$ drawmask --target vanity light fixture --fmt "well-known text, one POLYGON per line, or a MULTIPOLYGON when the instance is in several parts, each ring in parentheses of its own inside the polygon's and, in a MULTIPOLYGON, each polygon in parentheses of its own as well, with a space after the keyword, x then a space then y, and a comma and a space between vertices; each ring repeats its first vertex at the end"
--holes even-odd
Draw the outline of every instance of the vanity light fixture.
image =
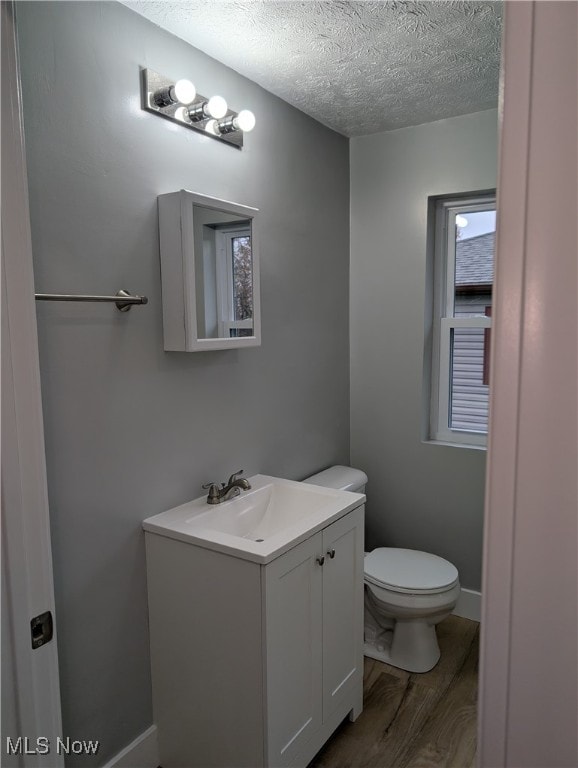
POLYGON ((222 96, 214 95, 209 98, 197 92, 195 87, 191 81, 184 79, 173 81, 149 69, 142 69, 142 108, 180 125, 225 142, 240 149, 243 145, 243 135, 255 127, 255 117, 251 111, 244 109, 238 113, 230 109, 222 96))

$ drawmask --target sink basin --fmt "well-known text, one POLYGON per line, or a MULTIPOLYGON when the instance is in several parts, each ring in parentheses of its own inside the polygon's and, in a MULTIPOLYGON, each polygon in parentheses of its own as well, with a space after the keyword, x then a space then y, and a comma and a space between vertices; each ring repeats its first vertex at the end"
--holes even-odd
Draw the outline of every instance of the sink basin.
POLYGON ((319 494, 309 494, 297 485, 276 482, 272 481, 259 488, 255 488, 232 500, 216 505, 207 505, 208 510, 190 518, 188 522, 221 532, 261 542, 274 535, 316 513, 331 500, 320 497, 319 494))
POLYGON ((146 532, 158 534, 235 555, 255 562, 266 563, 330 523, 365 502, 365 495, 315 486, 263 475, 257 475, 249 479, 252 489, 231 500, 215 505, 208 505, 205 496, 145 520, 142 525, 146 532))

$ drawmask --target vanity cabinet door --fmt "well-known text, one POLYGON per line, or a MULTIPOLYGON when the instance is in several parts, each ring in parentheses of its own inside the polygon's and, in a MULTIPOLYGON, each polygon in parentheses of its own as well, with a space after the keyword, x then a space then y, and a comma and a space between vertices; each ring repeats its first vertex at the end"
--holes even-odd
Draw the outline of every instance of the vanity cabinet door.
POLYGON ((291 764, 322 724, 322 577, 323 567, 317 560, 322 554, 323 536, 320 532, 279 557, 263 569, 266 628, 265 650, 267 733, 267 764, 277 768, 291 764))
MULTIPOLYGON (((359 507, 323 530, 323 550, 325 557, 323 569, 323 717, 326 721, 345 699, 351 700, 356 691, 361 691, 360 680, 363 676, 363 570, 364 544, 363 507, 359 507)), ((361 700, 354 714, 358 715, 361 710, 361 700)))

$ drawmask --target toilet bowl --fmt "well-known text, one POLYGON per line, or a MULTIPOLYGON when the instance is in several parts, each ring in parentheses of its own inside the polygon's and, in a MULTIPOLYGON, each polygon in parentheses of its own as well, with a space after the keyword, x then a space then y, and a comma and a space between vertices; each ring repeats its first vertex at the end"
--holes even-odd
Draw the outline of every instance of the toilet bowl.
MULTIPOLYGON (((439 556, 415 550, 381 547, 365 554, 364 565, 365 599, 364 624, 364 655, 412 672, 426 672, 433 668, 440 658, 440 653, 435 626, 450 614, 456 605, 460 592, 458 573, 454 565, 439 556)), ((364 493, 367 477, 362 471, 342 466, 334 466, 308 478, 304 482, 336 489, 364 493)))
POLYGON ((448 560, 420 551, 391 548, 377 548, 365 556, 365 623, 364 654, 368 656, 412 672, 426 672, 433 668, 440 658, 440 653, 435 626, 452 612, 460 593, 457 569, 448 560))

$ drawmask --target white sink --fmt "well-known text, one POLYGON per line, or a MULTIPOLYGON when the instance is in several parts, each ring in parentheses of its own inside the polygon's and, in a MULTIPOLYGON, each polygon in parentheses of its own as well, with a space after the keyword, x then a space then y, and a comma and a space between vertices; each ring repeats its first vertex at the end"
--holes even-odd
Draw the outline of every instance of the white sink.
POLYGON ((365 502, 365 495, 331 489, 263 475, 257 475, 249 479, 251 489, 232 500, 209 506, 205 496, 145 520, 142 526, 147 531, 224 552, 257 562, 266 563, 330 523, 365 502))
POLYGON ((317 494, 307 494, 300 485, 281 482, 269 477, 269 481, 262 487, 257 488, 252 484, 252 489, 233 500, 216 505, 205 505, 206 510, 190 518, 187 522, 232 535, 257 541, 262 541, 305 519, 318 511, 333 500, 324 498, 317 494))

